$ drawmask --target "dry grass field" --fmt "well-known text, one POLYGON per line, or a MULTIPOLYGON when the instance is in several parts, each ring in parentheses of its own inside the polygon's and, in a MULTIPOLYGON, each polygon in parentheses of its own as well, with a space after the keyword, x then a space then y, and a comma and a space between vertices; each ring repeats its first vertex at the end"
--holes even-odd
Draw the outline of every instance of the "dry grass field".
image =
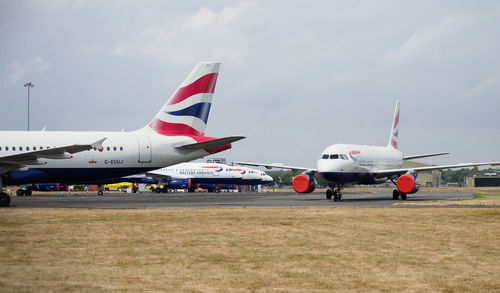
POLYGON ((416 202, 399 202, 392 205, 409 206, 490 206, 488 207, 500 206, 500 193, 474 193, 472 199, 467 199, 448 201, 438 201, 416 202))
POLYGON ((281 209, 214 209, 187 210, 86 210, 54 209, 0 209, 0 292, 59 292, 63 291, 104 292, 299 292, 328 292, 336 290, 346 292, 500 292, 500 208, 303 208, 281 209))

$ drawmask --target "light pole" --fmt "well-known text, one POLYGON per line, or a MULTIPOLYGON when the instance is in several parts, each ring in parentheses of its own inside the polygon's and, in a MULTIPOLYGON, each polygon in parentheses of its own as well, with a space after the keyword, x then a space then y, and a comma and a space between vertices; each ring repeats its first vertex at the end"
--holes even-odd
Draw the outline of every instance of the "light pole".
POLYGON ((34 84, 31 83, 31 80, 30 82, 26 82, 23 86, 28 88, 28 99, 27 122, 28 120, 27 128, 28 132, 30 129, 30 122, 29 124, 30 118, 29 120, 30 112, 29 110, 30 106, 30 87, 34 87, 34 84))

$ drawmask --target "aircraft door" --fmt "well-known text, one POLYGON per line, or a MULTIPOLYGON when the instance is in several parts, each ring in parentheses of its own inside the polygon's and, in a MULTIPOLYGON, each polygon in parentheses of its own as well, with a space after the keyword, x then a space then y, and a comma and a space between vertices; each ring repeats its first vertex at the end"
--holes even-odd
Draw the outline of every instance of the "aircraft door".
POLYGON ((137 136, 137 138, 139 149, 139 158, 138 162, 141 163, 151 163, 152 152, 150 139, 149 136, 137 136))

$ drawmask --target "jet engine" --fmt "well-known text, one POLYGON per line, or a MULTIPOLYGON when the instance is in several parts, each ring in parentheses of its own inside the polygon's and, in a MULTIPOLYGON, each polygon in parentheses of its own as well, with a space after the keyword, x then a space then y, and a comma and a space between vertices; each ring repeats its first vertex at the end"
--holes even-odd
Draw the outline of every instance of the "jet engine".
POLYGON ((169 180, 167 186, 172 189, 190 189, 191 187, 191 179, 171 179, 173 180, 169 180))
POLYGON ((314 177, 312 175, 308 174, 301 174, 296 176, 295 176, 292 181, 292 185, 294 190, 298 193, 309 193, 315 190, 316 185, 316 181, 314 177))
POLYGON ((400 176, 397 181, 396 185, 399 191, 403 194, 411 194, 415 193, 419 190, 420 184, 420 180, 417 178, 416 173, 410 171, 405 174, 400 176))

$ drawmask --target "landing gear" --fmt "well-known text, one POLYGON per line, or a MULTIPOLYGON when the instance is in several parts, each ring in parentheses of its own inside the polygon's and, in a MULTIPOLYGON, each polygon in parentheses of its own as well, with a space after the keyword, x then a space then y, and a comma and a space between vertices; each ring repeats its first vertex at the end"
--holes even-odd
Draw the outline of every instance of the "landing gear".
POLYGON ((334 183, 329 185, 329 189, 327 189, 326 193, 326 197, 329 201, 333 196, 335 202, 339 201, 343 201, 343 197, 341 193, 342 185, 337 183, 337 184, 334 183))
POLYGON ((6 207, 10 206, 10 196, 8 194, 1 192, 0 195, 0 207, 6 207))
POLYGON ((103 185, 98 185, 97 188, 98 186, 98 190, 97 194, 98 196, 102 196, 103 194, 103 189, 104 191, 103 185))
POLYGON ((11 200, 9 195, 3 192, 3 182, 1 176, 0 178, 0 207, 6 207, 10 206, 10 202, 11 200))
MULTIPOLYGON (((407 194, 403 193, 401 193, 398 189, 394 189, 393 192, 393 200, 398 200, 399 197, 401 197, 401 200, 406 200, 407 198, 407 194)), ((395 186, 397 186, 397 184, 394 179, 396 179, 393 177, 388 178, 390 179, 395 186)))
POLYGON ((407 198, 407 194, 403 193, 402 194, 399 190, 395 189, 393 191, 393 200, 398 200, 399 197, 401 197, 401 200, 406 200, 407 198))
POLYGON ((396 189, 394 189, 393 192, 393 200, 398 200, 399 196, 400 196, 400 192, 396 189))
POLYGON ((16 195, 19 196, 31 196, 32 194, 32 188, 30 187, 26 187, 26 189, 19 188, 16 192, 16 195))
POLYGON ((333 192, 331 189, 327 189, 326 192, 326 199, 331 200, 333 192))

